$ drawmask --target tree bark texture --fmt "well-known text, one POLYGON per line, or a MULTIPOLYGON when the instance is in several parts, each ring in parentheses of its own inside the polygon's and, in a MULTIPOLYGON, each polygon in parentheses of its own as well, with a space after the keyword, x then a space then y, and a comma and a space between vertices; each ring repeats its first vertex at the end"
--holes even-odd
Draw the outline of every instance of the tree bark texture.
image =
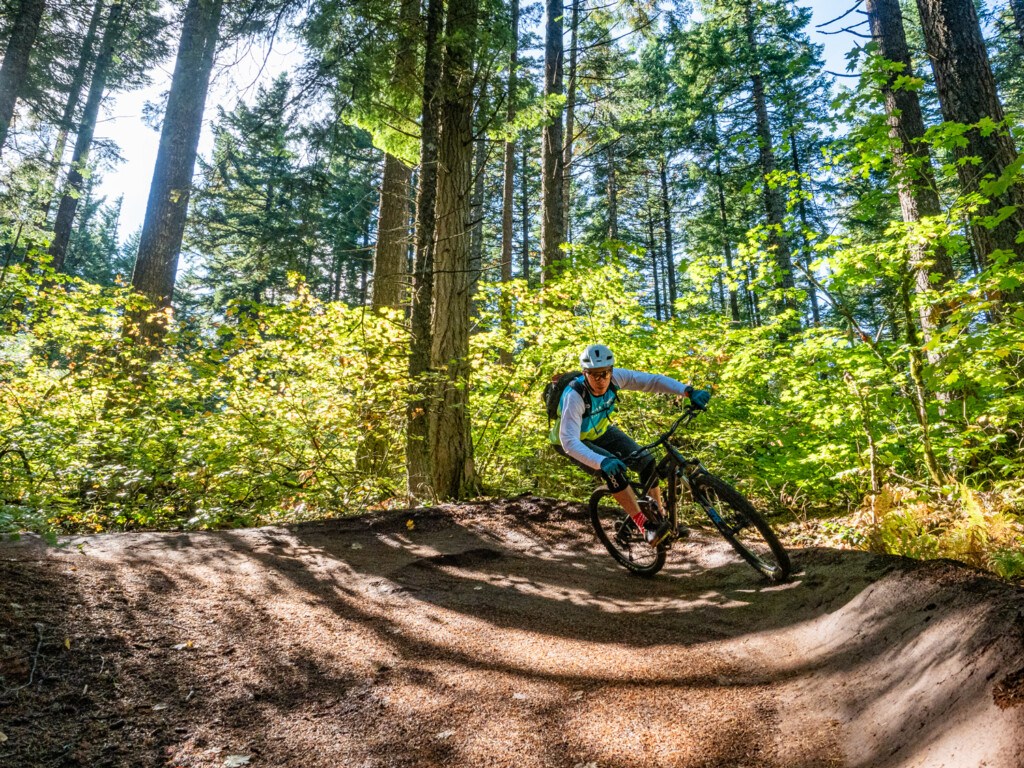
POLYGON ((572 10, 570 24, 570 49, 566 103, 566 110, 563 161, 563 195, 562 205, 566 240, 571 237, 571 215, 572 167, 575 124, 575 113, 577 86, 578 40, 580 9, 580 0, 572 0, 572 10))
POLYGON ((775 158, 763 78, 759 68, 759 56, 752 11, 748 5, 747 12, 747 39, 751 61, 756 63, 751 79, 752 94, 759 151, 759 162, 763 183, 763 196, 767 220, 770 230, 770 242, 778 275, 778 285, 788 293, 779 308, 789 308, 794 306, 789 293, 795 285, 789 247, 784 231, 785 203, 781 190, 771 185, 767 179, 776 171, 775 158))
MULTIPOLYGON (((974 5, 972 0, 917 0, 928 54, 931 60, 943 116, 946 121, 972 125, 986 118, 1002 124, 1004 114, 997 92, 974 5)), ((980 192, 992 201, 978 211, 981 217, 994 215, 1005 206, 1017 206, 1016 212, 991 229, 976 221, 971 221, 972 236, 984 266, 988 266, 992 252, 1000 248, 1015 253, 1018 259, 1024 256, 1024 245, 1015 243, 1017 235, 1024 227, 1024 191, 1019 184, 1012 185, 1002 194, 986 194, 982 188, 986 176, 999 178, 1018 156, 1012 139, 1005 130, 994 130, 985 135, 980 130, 971 129, 965 135, 967 146, 954 148, 959 180, 966 193, 980 192), (978 157, 980 164, 964 160, 978 157)), ((1018 301, 1024 296, 1024 291, 1018 289, 1003 296, 1005 300, 1018 301)))
POLYGON ((530 221, 529 179, 528 171, 529 167, 529 147, 524 139, 521 149, 521 171, 520 175, 521 193, 520 208, 521 220, 521 272, 522 278, 529 286, 530 280, 530 253, 529 249, 530 221))
MULTIPOLYGON (((190 0, 185 12, 183 28, 169 95, 136 263, 132 278, 132 287, 148 298, 157 310, 165 310, 171 305, 179 255, 184 229, 200 132, 218 39, 223 0, 190 0)), ((165 323, 155 316, 135 318, 140 339, 159 340, 166 330, 165 323)))
POLYGON ((655 225, 653 211, 650 211, 647 219, 648 239, 647 245, 651 261, 653 288, 654 286, 655 317, 659 322, 662 318, 662 300, 660 287, 658 261, 658 252, 655 239, 655 225))
MULTIPOLYGON (((73 126, 75 117, 84 87, 87 73, 94 60, 94 45, 105 6, 105 0, 96 0, 90 22, 68 90, 68 96, 58 126, 58 133, 50 163, 50 173, 55 193, 59 186, 60 170, 62 166, 69 134, 73 126)), ((54 201, 53 196, 48 196, 43 212, 43 220, 48 219, 51 207, 54 201)))
POLYGON ((435 208, 438 166, 438 91, 442 67, 442 53, 439 43, 444 11, 443 0, 427 0, 425 26, 420 158, 418 179, 413 289, 410 316, 411 332, 409 370, 411 391, 407 415, 406 446, 407 488, 410 499, 424 499, 433 495, 431 466, 430 417, 431 402, 428 390, 432 385, 423 378, 431 369, 431 309, 432 305, 435 237, 435 208))
MULTIPOLYGON (((412 171, 403 161, 386 153, 378 213, 377 239, 374 251, 372 305, 374 309, 401 307, 406 301, 405 290, 407 282, 407 254, 409 242, 408 208, 412 171)), ((391 78, 391 86, 397 90, 406 86, 416 75, 416 42, 415 26, 418 22, 419 0, 402 0, 400 8, 399 29, 396 42, 396 59, 391 78)))
MULTIPOLYGON (((565 241, 565 212, 563 208, 564 151, 563 122, 563 108, 557 108, 550 114, 542 132, 542 207, 541 248, 542 282, 551 279, 553 266, 565 256, 559 246, 565 241)), ((546 6, 545 49, 545 98, 549 99, 563 94, 563 0, 545 0, 546 6)))
POLYGON ((26 81, 31 53, 36 41, 45 7, 45 0, 20 0, 8 44, 0 70, 0 151, 6 141, 20 91, 26 81))
POLYGON ((606 192, 608 215, 608 239, 617 241, 619 237, 618 218, 618 193, 616 169, 615 140, 608 143, 606 150, 607 170, 606 192))
POLYGON ((734 323, 740 323, 741 319, 738 302, 738 291, 731 285, 735 278, 733 274, 733 261, 728 232, 728 218, 721 167, 721 159, 716 151, 716 188, 719 206, 719 212, 722 229, 722 243, 723 253, 730 281, 729 300, 731 319, 734 323))
POLYGON ((76 141, 65 189, 60 201, 54 227, 54 236, 50 246, 51 266, 57 272, 63 271, 67 250, 73 227, 74 218, 84 185, 83 172, 88 164, 100 107, 106 90, 106 84, 110 68, 124 28, 123 15, 123 2, 114 2, 111 7, 96 62, 76 141))
MULTIPOLYGON (((513 246, 515 237, 514 224, 514 208, 516 153, 516 145, 514 139, 504 143, 502 209, 502 229, 500 271, 500 280, 504 285, 512 281, 513 246)), ((511 15, 512 37, 507 88, 506 123, 512 125, 517 113, 515 96, 518 61, 519 27, 519 0, 511 0, 511 15)), ((511 301, 507 291, 503 286, 501 298, 500 312, 503 331, 510 340, 512 335, 511 301)), ((512 362, 512 353, 510 349, 502 349, 500 353, 502 363, 509 366, 512 362)))
MULTIPOLYGON (((477 316, 477 308, 473 298, 476 294, 482 272, 484 244, 484 229, 485 175, 489 152, 488 140, 482 135, 474 140, 474 152, 472 176, 473 180, 473 190, 471 208, 470 279, 469 294, 471 306, 471 316, 477 316)), ((482 95, 479 101, 484 101, 482 95)))
POLYGON ((666 282, 668 299, 667 314, 669 318, 674 317, 675 304, 677 297, 677 290, 672 231, 671 208, 671 202, 666 161, 663 156, 659 161, 659 167, 663 230, 664 230, 666 282))
POLYGON ((408 244, 408 200, 411 176, 411 171, 402 160, 390 154, 385 154, 379 207, 377 237, 373 257, 373 276, 372 305, 374 309, 400 307, 404 302, 404 287, 406 279, 406 256, 408 244))
MULTIPOLYGON (((504 161, 502 211, 502 243, 500 273, 502 282, 509 282, 512 278, 513 244, 515 239, 514 224, 514 186, 516 159, 516 141, 506 141, 504 147, 504 161)), ((512 0, 511 5, 512 33, 512 45, 510 53, 507 92, 506 121, 510 126, 514 121, 517 113, 515 97, 517 81, 519 24, 519 0, 512 0)))
MULTIPOLYGON (((803 193, 803 181, 801 164, 795 129, 791 125, 789 132, 791 158, 796 179, 799 212, 802 228, 800 239, 801 260, 806 270, 810 273, 812 260, 806 234, 809 229, 809 217, 807 209, 807 202, 803 193)), ((817 327, 821 322, 819 302, 816 288, 812 282, 808 281, 807 293, 810 301, 813 325, 817 327)))
POLYGON ((473 141, 473 56, 477 25, 477 0, 449 0, 445 31, 446 42, 439 111, 436 229, 431 364, 439 375, 439 398, 431 414, 432 477, 435 492, 441 499, 459 499, 473 493, 476 483, 471 439, 468 396, 469 390, 470 247, 473 141))
MULTIPOLYGON (((890 136, 893 142, 893 162, 898 175, 896 179, 903 221, 909 223, 919 222, 921 218, 941 215, 942 210, 935 184, 928 145, 924 143, 925 128, 918 95, 915 91, 894 87, 898 76, 914 76, 899 0, 867 0, 866 6, 872 35, 879 46, 879 53, 885 60, 904 65, 899 73, 894 72, 883 87, 890 136)), ((953 265, 947 251, 941 246, 933 247, 930 259, 927 246, 920 244, 912 247, 910 262, 915 271, 916 285, 919 292, 938 290, 954 279, 953 265)), ((924 341, 928 342, 942 321, 943 311, 939 302, 929 306, 922 306, 919 315, 924 341)))
MULTIPOLYGON (((734 324, 739 324, 741 320, 737 289, 733 287, 736 277, 733 272, 733 263, 729 233, 728 215, 721 162, 721 150, 717 114, 712 114, 711 127, 714 146, 716 188, 721 226, 723 253, 730 283, 729 294, 729 304, 731 319, 734 324)), ((753 315, 751 311, 752 324, 753 326, 753 315)), ((747 304, 750 306, 749 295, 747 304)))

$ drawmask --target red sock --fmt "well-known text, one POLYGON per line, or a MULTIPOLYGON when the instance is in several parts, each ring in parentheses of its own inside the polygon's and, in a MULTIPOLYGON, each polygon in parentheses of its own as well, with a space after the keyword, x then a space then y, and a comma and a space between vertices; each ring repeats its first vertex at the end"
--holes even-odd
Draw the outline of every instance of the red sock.
POLYGON ((641 530, 645 530, 645 524, 647 521, 646 517, 641 511, 632 517, 632 518, 635 523, 641 530))

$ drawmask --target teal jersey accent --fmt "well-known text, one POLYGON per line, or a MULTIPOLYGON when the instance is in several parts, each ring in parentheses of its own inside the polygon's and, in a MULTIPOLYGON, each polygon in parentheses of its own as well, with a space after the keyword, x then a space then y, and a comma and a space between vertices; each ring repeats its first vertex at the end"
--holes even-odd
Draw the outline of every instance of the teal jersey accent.
POLYGON ((549 440, 554 444, 559 444, 559 433, 562 411, 569 392, 574 391, 581 397, 584 403, 584 413, 581 423, 580 440, 595 440, 605 433, 611 424, 610 416, 617 410, 617 393, 618 387, 612 386, 604 395, 594 396, 586 386, 584 380, 584 376, 580 376, 569 384, 563 392, 558 410, 558 417, 549 435, 549 440))

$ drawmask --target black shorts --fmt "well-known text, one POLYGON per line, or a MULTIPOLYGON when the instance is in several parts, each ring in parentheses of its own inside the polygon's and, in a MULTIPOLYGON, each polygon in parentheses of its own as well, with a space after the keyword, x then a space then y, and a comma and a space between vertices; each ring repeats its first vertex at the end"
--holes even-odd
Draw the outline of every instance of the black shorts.
MULTIPOLYGON (((640 475, 641 483, 646 485, 655 470, 656 464, 653 456, 645 450, 626 461, 625 457, 639 450, 639 445, 628 435, 612 424, 601 436, 594 440, 584 440, 584 445, 600 455, 618 458, 624 461, 628 467, 640 475)), ((623 475, 610 476, 600 470, 588 466, 568 455, 560 444, 555 444, 554 449, 589 474, 603 478, 612 492, 618 492, 628 487, 628 482, 623 475)))

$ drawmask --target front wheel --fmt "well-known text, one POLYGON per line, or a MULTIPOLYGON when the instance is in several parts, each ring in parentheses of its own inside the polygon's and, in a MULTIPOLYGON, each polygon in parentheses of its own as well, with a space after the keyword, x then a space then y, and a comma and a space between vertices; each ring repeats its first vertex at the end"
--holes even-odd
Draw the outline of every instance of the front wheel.
POLYGON ((608 489, 600 488, 592 494, 589 504, 592 524, 599 539, 616 561, 632 572, 645 577, 652 577, 661 570, 666 560, 666 552, 662 549, 656 549, 647 544, 641 531, 613 497, 608 489))
POLYGON ((744 559, 772 583, 780 583, 787 579, 791 571, 791 564, 788 554, 768 524, 754 508, 747 499, 725 482, 711 474, 702 472, 693 478, 695 498, 721 533, 744 559))

